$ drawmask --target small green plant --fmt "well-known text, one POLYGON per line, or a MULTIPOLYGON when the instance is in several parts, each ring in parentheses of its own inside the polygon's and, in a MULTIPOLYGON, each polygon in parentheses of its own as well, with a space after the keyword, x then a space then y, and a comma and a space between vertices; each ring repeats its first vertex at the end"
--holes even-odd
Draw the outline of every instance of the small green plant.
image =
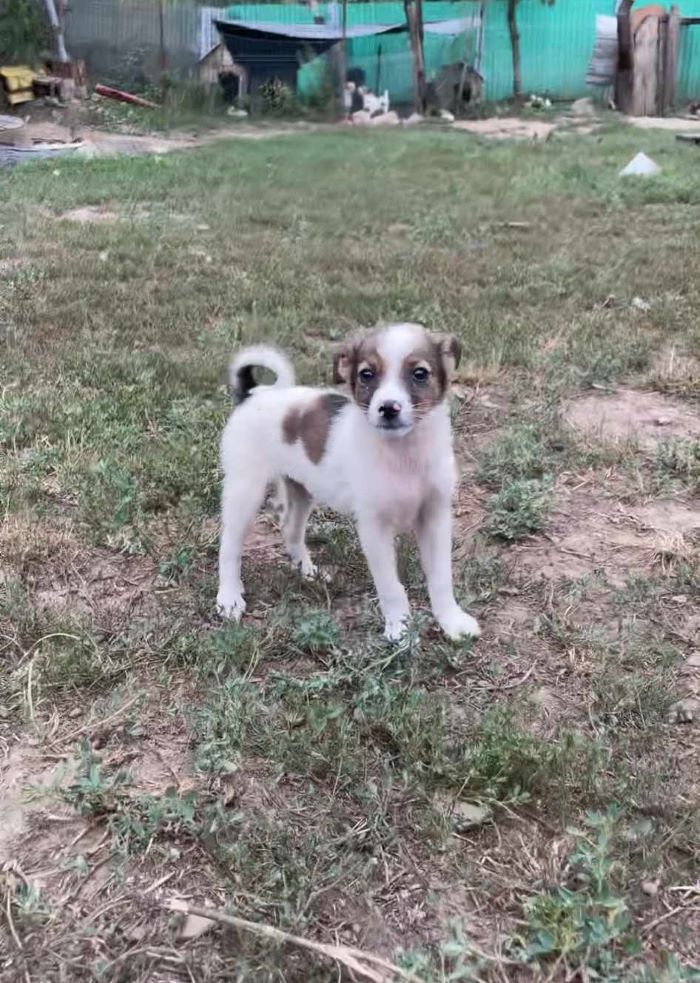
POLYGON ((606 813, 591 812, 586 815, 583 828, 570 830, 576 841, 567 865, 568 882, 551 891, 535 895, 527 900, 523 907, 526 926, 521 935, 511 942, 515 950, 526 962, 546 962, 555 960, 569 971, 585 966, 607 980, 619 978, 610 974, 616 967, 620 950, 624 947, 628 952, 632 940, 628 936, 630 921, 628 908, 615 883, 615 862, 613 858, 613 843, 619 820, 618 810, 612 806, 606 813))
POLYGON ((676 438, 661 442, 657 451, 656 468, 659 475, 672 477, 685 483, 693 493, 700 489, 700 439, 687 439, 676 438))
POLYGON ((308 611, 297 626, 294 632, 294 641, 299 648, 312 653, 320 653, 332 650, 338 642, 339 634, 338 628, 326 611, 308 611))
POLYGON ((143 849, 157 836, 175 839, 184 835, 191 835, 196 829, 197 799, 193 791, 180 796, 174 789, 170 788, 161 796, 142 795, 124 804, 112 822, 112 828, 119 839, 125 852, 131 847, 143 849))
POLYGON ((210 699, 197 715, 195 723, 199 739, 195 759, 196 767, 203 772, 232 773, 238 770, 244 746, 254 746, 257 730, 264 724, 266 714, 262 705, 258 688, 238 676, 218 684, 210 690, 210 699))
POLYGON ((546 428, 538 422, 511 426, 481 453, 477 475, 479 482, 487 486, 497 488, 508 480, 540 479, 552 469, 552 456, 561 446, 561 441, 552 436, 551 426, 546 428))
POLYGON ((170 581, 178 582, 184 577, 192 563, 192 550, 188 547, 183 545, 178 548, 170 557, 159 564, 159 572, 162 577, 170 581))
POLYGON ((79 770, 74 779, 61 793, 62 797, 82 815, 97 816, 110 815, 118 809, 120 799, 125 788, 132 781, 127 771, 120 769, 111 772, 104 769, 101 761, 86 744, 80 749, 79 770))
POLYGON ((469 595, 469 601, 487 602, 493 598, 504 581, 507 574, 499 557, 487 556, 475 556, 466 563, 461 573, 461 578, 469 595))
POLYGON ((277 78, 271 78, 260 85, 257 91, 257 96, 261 110, 264 114, 278 116, 296 115, 298 113, 299 105, 294 93, 287 85, 277 78))
POLYGON ((551 483, 545 480, 526 480, 518 479, 508 483, 489 500, 489 517, 487 528, 490 534, 496 538, 513 541, 541 530, 552 500, 551 483))

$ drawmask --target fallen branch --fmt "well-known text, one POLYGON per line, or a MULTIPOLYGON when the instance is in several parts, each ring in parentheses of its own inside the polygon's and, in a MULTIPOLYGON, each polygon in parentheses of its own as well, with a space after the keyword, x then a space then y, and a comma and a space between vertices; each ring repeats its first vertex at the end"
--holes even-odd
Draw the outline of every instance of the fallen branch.
POLYGON ((154 109, 159 108, 157 104, 151 101, 135 95, 101 84, 96 84, 94 89, 95 93, 105 98, 113 99, 119 101, 144 108, 149 108, 154 109))
POLYGON ((172 899, 164 904, 168 910, 196 916, 233 927, 271 940, 296 946, 323 956, 341 964, 361 978, 372 983, 389 983, 396 979, 407 981, 411 983, 421 983, 417 977, 382 958, 352 947, 315 942, 286 932, 273 926, 251 921, 227 914, 216 909, 190 905, 178 899, 172 899))

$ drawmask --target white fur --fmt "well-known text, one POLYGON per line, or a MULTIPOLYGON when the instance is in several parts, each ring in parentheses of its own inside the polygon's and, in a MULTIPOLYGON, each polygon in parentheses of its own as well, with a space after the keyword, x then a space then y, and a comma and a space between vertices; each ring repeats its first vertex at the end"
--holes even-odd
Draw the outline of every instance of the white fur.
POLYGON ((242 366, 250 366, 267 368, 277 376, 273 385, 279 387, 292 387, 295 382, 295 376, 293 366, 285 354, 268 345, 255 345, 247 348, 234 357, 229 368, 229 376, 231 384, 235 390, 238 384, 238 372, 242 366))
POLYGON ((367 413, 351 401, 334 417, 323 456, 317 465, 310 461, 300 440, 290 445, 284 438, 281 424, 290 408, 304 405, 325 390, 283 385, 293 372, 285 357, 265 347, 240 353, 232 365, 232 373, 245 364, 263 364, 279 374, 274 386, 257 387, 229 418, 221 440, 221 459, 224 476, 217 607, 224 617, 240 618, 245 609, 240 569, 244 537, 271 483, 290 477, 308 491, 308 498, 287 499, 282 531, 289 556, 306 576, 315 572, 304 541, 306 523, 314 501, 355 516, 362 546, 375 584, 388 638, 395 639, 402 635, 409 612, 408 598, 397 574, 394 541, 397 532, 415 531, 434 615, 449 638, 480 634, 477 621, 459 608, 453 593, 451 561, 451 502, 456 474, 448 409, 445 402, 434 407, 421 420, 414 421, 409 394, 403 388, 399 373, 402 360, 420 340, 424 329, 417 325, 396 325, 383 330, 378 346, 387 371, 367 413), (401 403, 403 428, 398 431, 379 430, 376 406, 387 398, 401 403))
POLYGON ((402 436, 414 426, 413 409, 410 398, 403 384, 400 373, 403 360, 421 341, 424 331, 423 326, 412 324, 401 324, 384 333, 378 343, 378 352, 386 367, 386 372, 381 384, 376 391, 369 406, 368 415, 369 422, 374 426, 380 426, 382 421, 379 407, 386 402, 394 402, 402 407, 398 419, 401 429, 389 432, 395 436, 402 436))

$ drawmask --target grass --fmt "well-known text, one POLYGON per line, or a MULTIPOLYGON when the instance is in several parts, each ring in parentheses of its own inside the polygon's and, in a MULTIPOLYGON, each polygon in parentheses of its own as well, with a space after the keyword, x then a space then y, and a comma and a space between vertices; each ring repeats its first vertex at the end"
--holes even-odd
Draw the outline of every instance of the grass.
POLYGON ((564 404, 578 393, 651 386, 692 407, 700 288, 688 269, 698 252, 695 217, 700 191, 690 151, 665 134, 644 133, 645 148, 664 168, 654 181, 621 182, 616 172, 639 148, 639 132, 610 126, 591 136, 556 135, 544 144, 487 144, 458 133, 332 131, 217 143, 179 155, 25 166, 0 174, 0 322, 4 347, 0 381, 0 652, 0 723, 11 818, 22 814, 24 827, 3 839, 2 908, 9 932, 0 937, 2 979, 331 981, 353 977, 316 954, 218 925, 192 940, 166 904, 181 897, 309 939, 377 952, 422 980, 682 980, 694 978, 698 927, 694 884, 698 859, 696 726, 668 724, 671 706, 696 684, 690 665, 700 566, 693 530, 660 534, 643 518, 651 507, 696 509, 697 439, 662 428, 656 449, 601 444, 570 429, 564 404), (305 582, 285 564, 272 515, 261 517, 244 562, 251 613, 243 625, 223 625, 215 618, 219 435, 230 406, 224 368, 236 346, 265 338, 290 350, 302 382, 329 381, 332 344, 360 325, 400 318, 459 334, 465 352, 453 416, 462 484, 456 504, 455 583, 487 630, 477 644, 449 644, 432 625, 414 545, 402 540, 398 560, 416 612, 404 644, 385 644, 366 566, 350 520, 319 509, 309 525, 310 548, 331 581, 305 582), (114 220, 77 224, 65 214, 84 205, 105 206, 114 220), (659 880, 656 895, 639 884, 659 880))

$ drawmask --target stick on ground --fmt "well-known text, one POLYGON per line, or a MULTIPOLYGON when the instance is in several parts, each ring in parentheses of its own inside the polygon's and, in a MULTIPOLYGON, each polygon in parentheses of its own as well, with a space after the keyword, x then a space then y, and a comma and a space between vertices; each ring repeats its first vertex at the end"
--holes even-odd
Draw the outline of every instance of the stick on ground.
POLYGON ((268 939, 296 946, 326 957, 345 966, 360 978, 375 983, 392 983, 393 979, 403 980, 409 983, 421 983, 416 976, 382 958, 352 947, 320 943, 291 934, 272 926, 251 921, 227 914, 216 909, 190 905, 177 899, 172 899, 164 904, 168 910, 190 915, 194 915, 249 932, 268 939))

